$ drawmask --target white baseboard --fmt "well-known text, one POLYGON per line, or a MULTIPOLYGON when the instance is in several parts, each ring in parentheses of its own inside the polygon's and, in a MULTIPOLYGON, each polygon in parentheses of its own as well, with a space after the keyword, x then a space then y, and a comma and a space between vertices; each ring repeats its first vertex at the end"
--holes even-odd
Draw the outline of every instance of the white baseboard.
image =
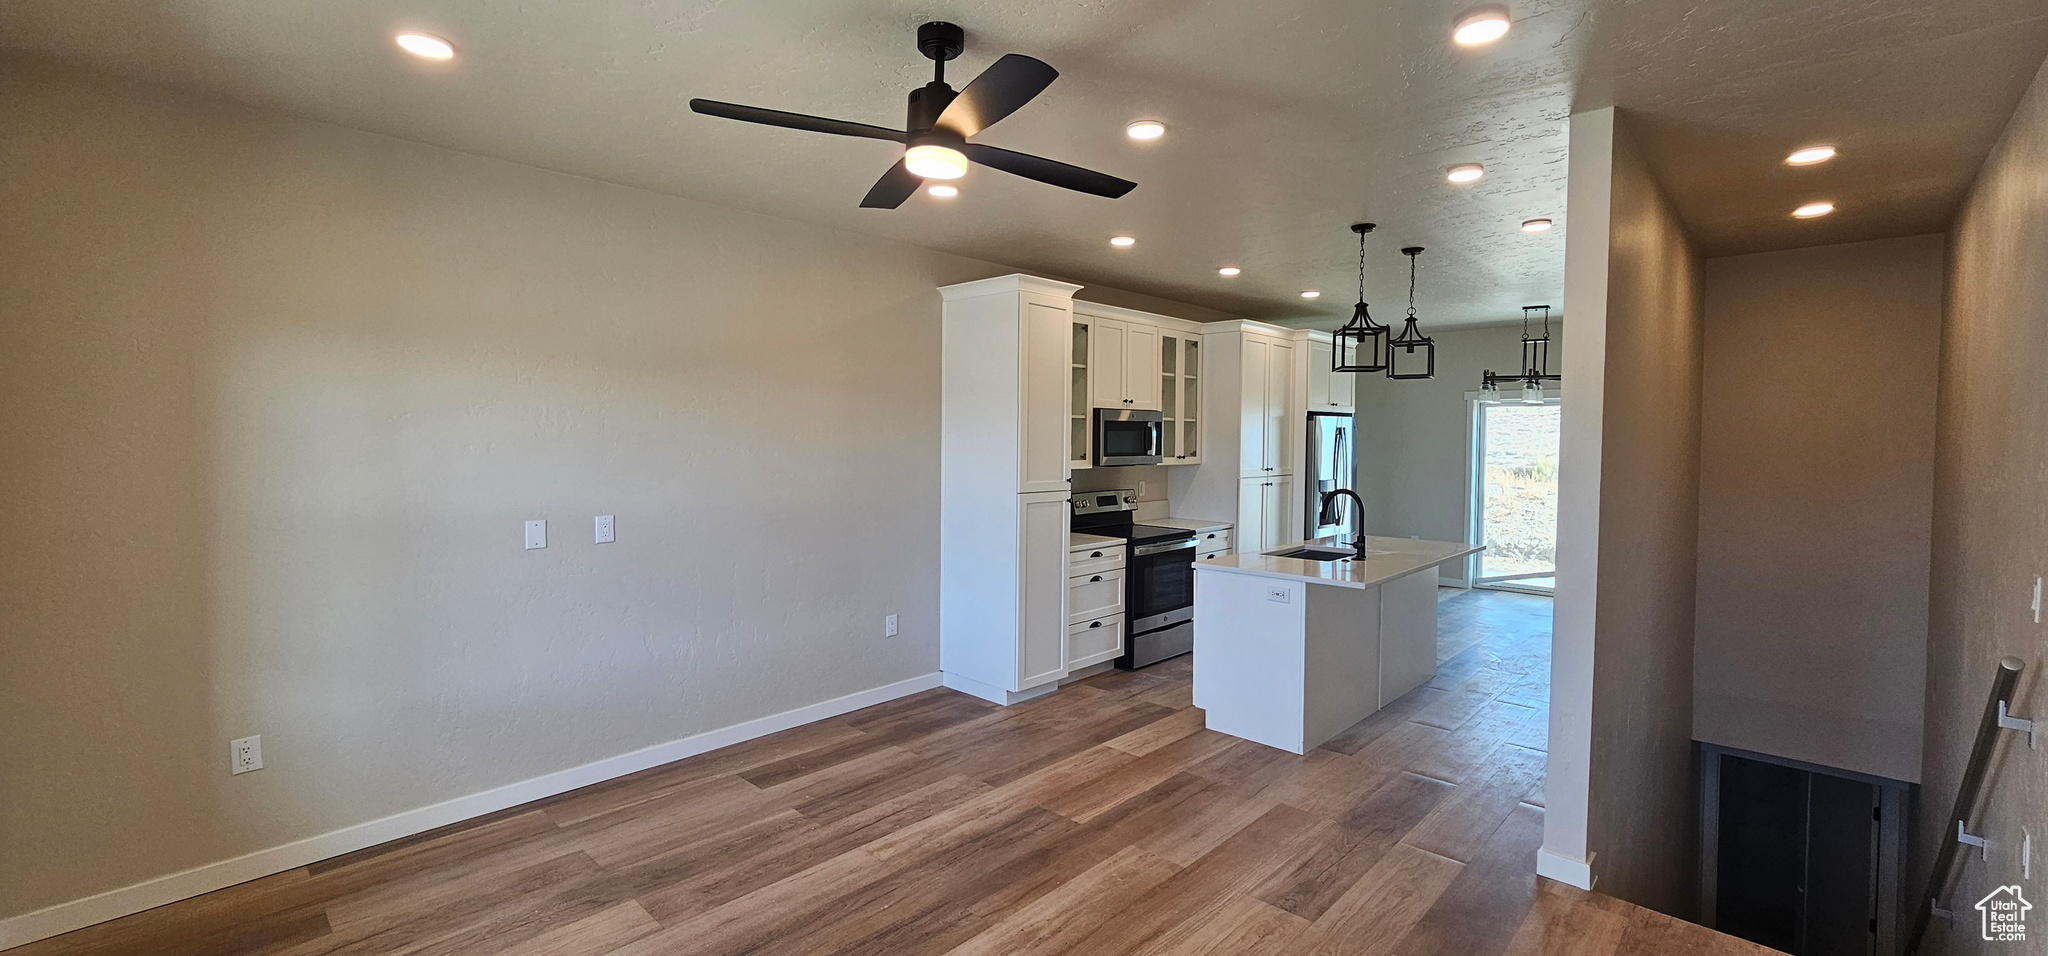
POLYGON ((359 824, 0 920, 0 951, 195 896, 643 770, 940 686, 942 676, 936 672, 653 746, 459 798, 359 824))
POLYGON ((999 686, 987 683, 950 672, 943 672, 942 677, 943 686, 964 693, 1006 706, 1032 699, 1057 690, 1060 685, 1060 681, 1053 681, 1027 688, 1021 691, 1009 691, 999 686))
POLYGON ((1596 880, 1591 868, 1598 853, 1589 853, 1585 860, 1578 860, 1558 854, 1544 848, 1539 848, 1536 870, 1538 875, 1585 890, 1593 890, 1596 880))

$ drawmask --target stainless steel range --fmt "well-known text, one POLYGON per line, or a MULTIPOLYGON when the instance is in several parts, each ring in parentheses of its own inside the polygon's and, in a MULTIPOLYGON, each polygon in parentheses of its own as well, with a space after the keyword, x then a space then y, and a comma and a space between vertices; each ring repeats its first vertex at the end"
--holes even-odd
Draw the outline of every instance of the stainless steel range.
POLYGON ((1072 531, 1121 538, 1126 540, 1126 606, 1127 636, 1124 655, 1116 660, 1117 666, 1130 670, 1183 654, 1192 650, 1193 572, 1196 550, 1193 531, 1137 524, 1134 519, 1137 497, 1132 490, 1113 490, 1072 495, 1072 531))

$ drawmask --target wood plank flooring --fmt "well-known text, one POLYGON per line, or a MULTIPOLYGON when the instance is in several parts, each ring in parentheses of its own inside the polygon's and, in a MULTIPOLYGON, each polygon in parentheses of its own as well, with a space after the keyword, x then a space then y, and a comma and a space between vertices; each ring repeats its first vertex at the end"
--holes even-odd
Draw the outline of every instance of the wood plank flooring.
POLYGON ((1624 954, 1770 952, 1625 903, 1535 878, 1548 690, 1549 599, 1496 592, 1444 592, 1445 645, 1464 648, 1440 666, 1439 678, 1303 757, 1207 731, 1190 701, 1190 660, 1100 675, 1010 709, 939 689, 17 949, 9 956, 353 956, 577 956, 874 954, 878 956, 1130 956, 1624 954))

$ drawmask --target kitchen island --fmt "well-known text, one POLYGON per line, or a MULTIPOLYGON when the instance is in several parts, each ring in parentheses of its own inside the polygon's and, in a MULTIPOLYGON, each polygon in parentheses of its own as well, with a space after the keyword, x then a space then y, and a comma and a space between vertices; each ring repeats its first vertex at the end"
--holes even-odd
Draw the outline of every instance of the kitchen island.
POLYGON ((1438 565, 1483 550, 1472 544, 1368 536, 1366 559, 1316 560, 1276 555, 1306 548, 1350 551, 1333 537, 1302 541, 1270 552, 1227 555, 1195 563, 1194 704, 1206 710, 1206 727, 1301 755, 1434 677, 1436 661, 1438 565))

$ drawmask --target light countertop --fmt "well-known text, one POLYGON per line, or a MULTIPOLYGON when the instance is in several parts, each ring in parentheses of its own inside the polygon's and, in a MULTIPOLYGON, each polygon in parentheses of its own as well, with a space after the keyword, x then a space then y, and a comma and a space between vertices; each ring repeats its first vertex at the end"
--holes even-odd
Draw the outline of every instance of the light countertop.
POLYGON ((1087 548, 1098 548, 1109 546, 1121 549, 1125 543, 1123 539, 1079 532, 1069 532, 1069 551, 1087 548))
POLYGON ((1140 523, 1164 527, 1188 530, 1200 533, 1231 528, 1233 522, 1191 518, 1164 518, 1142 521, 1140 523))
MULTIPOLYGON (((1195 563, 1196 570, 1287 579, 1354 588, 1368 588, 1439 565, 1444 562, 1484 550, 1483 545, 1367 535, 1368 555, 1367 560, 1320 561, 1275 557, 1255 552, 1231 554, 1195 563)), ((1341 548, 1337 536, 1327 536, 1270 549, 1277 551, 1306 546, 1341 548)))

